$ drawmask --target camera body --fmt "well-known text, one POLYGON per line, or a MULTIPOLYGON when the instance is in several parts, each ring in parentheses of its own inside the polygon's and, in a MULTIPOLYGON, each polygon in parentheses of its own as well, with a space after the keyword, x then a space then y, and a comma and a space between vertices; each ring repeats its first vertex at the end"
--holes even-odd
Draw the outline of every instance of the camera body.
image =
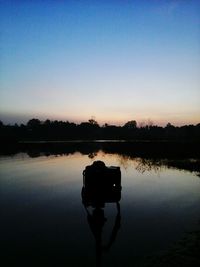
POLYGON ((83 180, 82 197, 83 203, 87 206, 92 205, 90 206, 94 206, 98 203, 101 203, 103 205, 106 203, 118 202, 121 198, 121 174, 120 167, 112 166, 108 167, 101 161, 95 161, 92 165, 86 166, 85 170, 83 172, 83 180))

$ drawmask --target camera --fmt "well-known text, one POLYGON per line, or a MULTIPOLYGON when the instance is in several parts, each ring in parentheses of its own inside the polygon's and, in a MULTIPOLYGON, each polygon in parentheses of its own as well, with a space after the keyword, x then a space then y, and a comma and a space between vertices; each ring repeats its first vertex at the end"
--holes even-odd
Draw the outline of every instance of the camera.
POLYGON ((114 166, 107 167, 104 162, 100 161, 94 161, 92 165, 87 166, 83 172, 83 178, 82 199, 83 203, 87 206, 95 206, 98 204, 104 206, 105 203, 111 203, 120 201, 121 197, 121 172, 120 167, 114 166))

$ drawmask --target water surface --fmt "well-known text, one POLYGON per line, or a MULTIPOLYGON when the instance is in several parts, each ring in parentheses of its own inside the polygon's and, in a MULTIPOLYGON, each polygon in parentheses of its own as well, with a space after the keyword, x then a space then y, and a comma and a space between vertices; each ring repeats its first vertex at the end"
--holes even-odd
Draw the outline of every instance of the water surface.
MULTIPOLYGON (((22 265, 31 266, 116 266, 136 266, 148 256, 155 255, 170 248, 175 242, 183 237, 186 232, 196 228, 200 215, 200 179, 195 173, 170 167, 165 164, 153 164, 141 158, 130 159, 117 154, 105 153, 101 151, 96 153, 83 155, 79 152, 67 155, 53 155, 31 158, 25 153, 20 153, 14 156, 0 156, 0 197, 1 219, 1 243, 3 244, 2 257, 5 266, 18 266, 22 265), (120 203, 120 217, 115 203, 107 203, 103 209, 106 220, 103 227, 101 258, 96 261, 96 241, 88 221, 87 212, 82 204, 81 191, 83 184, 82 172, 86 165, 92 164, 93 160, 102 160, 108 165, 120 166, 122 174, 122 190, 120 203)), ((93 212, 91 206, 88 212, 93 212)))

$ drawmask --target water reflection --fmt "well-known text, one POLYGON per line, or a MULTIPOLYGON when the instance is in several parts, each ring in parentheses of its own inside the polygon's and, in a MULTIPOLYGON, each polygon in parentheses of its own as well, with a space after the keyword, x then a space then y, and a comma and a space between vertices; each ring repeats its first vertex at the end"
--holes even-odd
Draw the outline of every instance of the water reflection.
POLYGON ((102 258, 102 253, 108 251, 112 245, 115 240, 121 225, 121 220, 120 205, 119 201, 121 200, 121 173, 119 167, 112 167, 108 168, 102 161, 95 161, 91 166, 87 166, 83 172, 83 185, 81 194, 82 198, 82 202, 85 209, 87 215, 87 219, 90 229, 94 236, 96 245, 96 265, 97 267, 101 266, 102 258), (117 213, 112 231, 107 245, 103 245, 102 238, 102 234, 104 226, 107 220, 104 213, 104 208, 106 203, 116 203, 117 213), (92 210, 88 209, 92 206, 92 210))
POLYGON ((200 179, 192 173, 178 170, 188 169, 193 164, 197 167, 198 160, 185 159, 178 160, 170 158, 165 159, 136 157, 119 153, 106 153, 101 150, 96 154, 91 155, 89 149, 87 153, 83 154, 79 152, 62 155, 58 154, 44 155, 37 157, 29 157, 25 152, 15 156, 0 157, 0 209, 1 217, 0 238, 3 245, 1 262, 6 261, 5 266, 28 266, 33 262, 33 266, 88 266, 94 266, 96 260, 105 267, 137 266, 143 258, 169 248, 172 244, 182 237, 185 232, 194 229, 200 217, 200 179), (120 166, 123 181, 115 176, 107 183, 106 174, 95 177, 96 184, 84 184, 82 172, 86 165, 90 165, 95 160, 105 161, 107 165, 120 166), (160 166, 158 172, 152 167, 160 166), (123 182, 123 191, 119 188, 123 182), (95 190, 94 185, 100 183, 95 190), (138 165, 145 168, 138 169, 138 165), (120 228, 122 216, 123 223, 120 228), (81 192, 83 185, 85 189, 81 192))
POLYGON ((24 143, 20 143, 16 145, 11 144, 6 148, 0 152, 0 155, 13 155, 20 152, 26 152, 29 156, 33 158, 41 156, 60 155, 70 156, 71 155, 78 152, 82 155, 87 155, 92 160, 98 157, 99 153, 102 152, 108 154, 117 156, 121 165, 128 169, 128 162, 130 161, 140 160, 138 170, 142 172, 153 168, 159 171, 159 167, 176 168, 180 170, 186 170, 200 174, 200 153, 199 142, 195 143, 187 142, 185 143, 177 142, 121 142, 107 140, 104 142, 86 141, 82 142, 81 141, 75 142, 46 142, 24 143))

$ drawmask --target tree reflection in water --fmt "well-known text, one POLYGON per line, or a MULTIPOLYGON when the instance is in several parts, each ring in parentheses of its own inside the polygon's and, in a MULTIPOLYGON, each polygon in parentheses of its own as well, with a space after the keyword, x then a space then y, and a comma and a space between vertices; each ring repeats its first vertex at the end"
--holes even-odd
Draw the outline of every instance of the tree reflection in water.
POLYGON ((198 158, 168 158, 155 158, 135 157, 130 155, 122 154, 118 154, 118 161, 121 167, 122 165, 124 169, 129 169, 127 168, 131 166, 129 165, 134 165, 135 168, 138 172, 143 173, 147 171, 153 171, 157 173, 164 169, 169 169, 169 168, 188 171, 190 172, 194 172, 197 176, 200 176, 200 159, 198 158))

